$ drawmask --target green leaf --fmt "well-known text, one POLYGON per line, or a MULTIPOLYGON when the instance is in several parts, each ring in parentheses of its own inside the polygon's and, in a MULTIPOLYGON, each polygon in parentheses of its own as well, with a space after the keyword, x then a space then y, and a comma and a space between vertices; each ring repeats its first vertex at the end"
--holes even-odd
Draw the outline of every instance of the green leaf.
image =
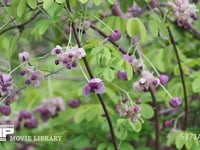
POLYGON ((135 36, 139 35, 140 37, 141 42, 144 42, 146 37, 146 29, 144 25, 140 20, 139 18, 130 18, 132 19, 128 19, 126 26, 126 30, 129 36, 135 36))
POLYGON ((120 1, 119 0, 120 6, 123 12, 127 12, 128 8, 128 7, 132 6, 135 0, 129 0, 127 1, 121 0, 120 1))
POLYGON ((173 144, 177 136, 178 135, 179 135, 181 131, 177 130, 178 131, 172 132, 166 137, 168 138, 167 141, 167 145, 169 146, 173 144))
POLYGON ((182 149, 184 145, 184 139, 182 137, 183 132, 180 132, 177 136, 175 140, 175 144, 177 149, 182 149))
POLYGON ((132 122, 129 118, 128 122, 129 126, 133 129, 132 130, 136 132, 140 132, 142 128, 141 123, 139 120, 135 122, 132 122))
POLYGON ((94 4, 98 6, 102 1, 103 0, 92 0, 94 4))
POLYGON ((200 83, 199 85, 200 81, 200 77, 198 77, 192 82, 192 86, 193 92, 195 92, 199 93, 200 91, 200 83))
POLYGON ((110 4, 114 4, 115 0, 107 0, 110 4))
POLYGON ((151 32, 154 37, 157 37, 158 36, 158 32, 159 28, 158 24, 156 20, 150 20, 149 23, 149 27, 151 32))
POLYGON ((25 10, 25 4, 26 6, 25 0, 20 0, 17 6, 17 15, 20 19, 23 15, 25 10))
POLYGON ((125 127, 121 126, 117 126, 117 128, 115 132, 117 138, 121 140, 125 140, 128 134, 127 129, 125 127))
POLYGON ((111 54, 110 50, 106 47, 104 47, 103 50, 101 58, 101 63, 103 66, 107 66, 109 63, 111 59, 111 54))
POLYGON ((78 124, 86 118, 86 112, 88 112, 88 107, 86 107, 82 106, 84 107, 79 107, 79 108, 75 114, 74 115, 74 122, 78 124))
POLYGON ((104 69, 103 74, 103 76, 105 80, 110 82, 111 81, 114 79, 114 75, 115 75, 113 70, 109 68, 105 68, 107 69, 104 69))
POLYGON ((133 70, 131 64, 127 61, 125 61, 125 66, 128 80, 131 80, 133 76, 133 70))
POLYGON ((141 113, 142 117, 146 118, 144 119, 149 119, 153 117, 154 115, 154 111, 152 107, 150 105, 146 104, 141 104, 140 106, 142 109, 141 113))
POLYGON ((47 9, 53 4, 54 0, 43 0, 43 8, 46 10, 47 9))
POLYGON ((105 150, 106 146, 107 148, 108 143, 102 143, 98 145, 97 150, 105 150))
POLYGON ((65 2, 65 0, 56 0, 56 2, 61 4, 65 2))
POLYGON ((133 146, 131 144, 127 143, 122 143, 120 146, 120 150, 134 150, 133 146))
POLYGON ((87 0, 79 0, 80 2, 84 4, 85 3, 89 1, 87 0))
POLYGON ((27 4, 33 9, 37 8, 37 0, 27 0, 27 4))
POLYGON ((39 21, 38 21, 36 25, 38 29, 39 34, 42 35, 48 28, 50 23, 49 20, 41 20, 39 21))

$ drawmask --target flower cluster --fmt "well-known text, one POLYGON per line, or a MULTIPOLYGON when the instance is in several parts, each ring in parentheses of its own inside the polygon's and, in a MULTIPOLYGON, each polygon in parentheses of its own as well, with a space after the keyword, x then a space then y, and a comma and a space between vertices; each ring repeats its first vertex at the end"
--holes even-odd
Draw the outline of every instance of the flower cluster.
POLYGON ((140 81, 138 81, 133 84, 133 88, 138 90, 141 91, 145 92, 148 91, 150 86, 155 87, 157 87, 160 83, 160 82, 159 78, 155 78, 152 73, 148 72, 150 71, 145 71, 145 70, 141 72, 141 78, 138 80, 140 81))
POLYGON ((37 106, 33 111, 39 113, 41 117, 41 119, 45 122, 51 117, 53 117, 57 115, 59 111, 63 111, 65 110, 65 106, 64 101, 61 97, 55 97, 57 98, 47 99, 43 100, 41 105, 37 106))
POLYGON ((56 55, 57 57, 55 61, 56 66, 57 65, 60 63, 61 63, 66 66, 67 69, 70 69, 77 66, 77 61, 83 57, 87 56, 86 55, 85 50, 82 48, 75 47, 69 48, 71 47, 66 47, 66 48, 65 52, 62 47, 58 45, 51 51, 52 55, 56 55))
POLYGON ((92 93, 101 94, 105 92, 105 87, 101 79, 97 78, 94 78, 90 80, 83 88, 83 92, 84 96, 87 96, 92 93))
POLYGON ((42 84, 41 83, 44 79, 44 77, 41 71, 39 70, 35 70, 33 66, 27 66, 27 67, 19 73, 21 74, 19 75, 26 76, 26 79, 25 84, 32 84, 36 87, 38 87, 42 84))
POLYGON ((197 20, 198 18, 196 14, 197 9, 196 8, 195 4, 189 4, 189 0, 176 0, 173 2, 168 2, 168 6, 172 9, 173 13, 174 14, 176 19, 175 18, 175 22, 178 26, 183 27, 187 29, 190 29, 192 26, 192 22, 193 20, 197 20))
POLYGON ((117 104, 115 111, 116 109, 116 111, 119 115, 120 116, 126 117, 131 119, 132 123, 133 122, 139 121, 138 120, 141 116, 141 108, 138 106, 131 105, 127 105, 126 102, 122 101, 121 102, 117 104))
MULTIPOLYGON (((25 69, 20 72, 21 77, 22 76, 26 76, 26 79, 25 84, 32 84, 36 87, 38 87, 42 84, 41 83, 44 79, 44 77, 41 71, 39 70, 37 70, 33 67, 35 66, 31 66, 27 63, 25 69)), ((29 54, 28 52, 21 52, 23 53, 19 53, 19 59, 21 62, 28 62, 29 60, 30 55, 29 54)))

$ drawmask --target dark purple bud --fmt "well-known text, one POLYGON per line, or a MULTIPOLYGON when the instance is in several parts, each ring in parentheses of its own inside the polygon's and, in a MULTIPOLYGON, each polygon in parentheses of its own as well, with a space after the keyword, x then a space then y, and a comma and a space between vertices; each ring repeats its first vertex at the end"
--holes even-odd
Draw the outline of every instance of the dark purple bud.
POLYGON ((123 55, 122 57, 125 61, 126 60, 131 63, 133 60, 131 56, 127 55, 123 55))
POLYGON ((189 30, 192 28, 192 27, 191 23, 187 23, 186 29, 189 30))
POLYGON ((74 55, 70 53, 68 56, 70 58, 72 58, 74 55))
POLYGON ((37 128, 38 124, 38 121, 36 117, 32 116, 32 118, 25 121, 27 122, 24 123, 24 127, 25 127, 29 129, 37 128))
POLYGON ((60 49, 56 49, 55 52, 56 54, 60 54, 61 50, 60 52, 60 49))
POLYGON ((14 124, 16 125, 14 126, 16 131, 19 131, 21 128, 20 122, 16 123, 18 124, 14 124))
POLYGON ((152 7, 150 8, 154 8, 157 7, 158 3, 158 1, 156 0, 151 0, 149 3, 149 5, 152 7))
POLYGON ((64 58, 63 60, 63 64, 64 62, 65 64, 68 63, 68 59, 66 58, 64 58))
POLYGON ((123 98, 122 101, 124 104, 129 101, 128 98, 123 98))
POLYGON ((153 80, 152 83, 154 86, 157 86, 158 82, 157 80, 153 80))
POLYGON ((143 101, 139 98, 137 99, 136 100, 136 104, 141 104, 142 102, 143 101))
POLYGON ((67 64, 66 67, 67 69, 71 69, 72 68, 71 64, 67 64))
POLYGON ((190 14, 191 18, 193 18, 194 20, 198 20, 198 16, 194 13, 192 13, 190 14))
POLYGON ((120 30, 117 29, 115 30, 108 36, 109 40, 113 41, 117 41, 121 38, 121 34, 120 30))
POLYGON ((59 60, 55 60, 55 64, 58 65, 59 64, 59 60))
POLYGON ((77 65, 76 61, 75 63, 74 61, 72 64, 72 67, 76 67, 77 65))
POLYGON ((128 80, 127 75, 127 73, 126 72, 118 71, 117 73, 117 77, 122 80, 128 80))
POLYGON ((23 69, 20 73, 21 76, 24 76, 26 73, 25 69, 24 71, 23 69))
POLYGON ((11 107, 8 105, 0 105, 0 111, 3 115, 7 116, 10 115, 11 111, 11 107))
POLYGON ((141 112, 141 108, 137 106, 135 106, 134 109, 135 112, 137 113, 141 112))
POLYGON ((166 120, 164 123, 165 128, 166 127, 170 127, 169 128, 173 126, 173 121, 171 120, 166 120))
POLYGON ((160 75, 159 80, 160 78, 160 83, 164 85, 168 82, 169 78, 167 75, 160 75))
POLYGON ((31 77, 31 80, 36 80, 37 78, 37 76, 33 74, 31 77))
POLYGON ((28 119, 32 117, 31 111, 30 113, 28 110, 21 110, 19 116, 19 120, 26 119, 28 119))
POLYGON ((78 99, 72 99, 68 101, 68 105, 73 108, 75 108, 79 106, 80 104, 80 100, 78 99))
POLYGON ((28 78, 25 82, 25 84, 30 84, 31 82, 28 78))
POLYGON ((42 121, 45 122, 51 117, 51 111, 50 113, 49 109, 43 108, 45 109, 41 109, 40 113, 41 115, 42 121))
POLYGON ((171 98, 169 103, 172 108, 175 108, 180 106, 182 102, 181 98, 177 97, 172 97, 174 98, 171 98))

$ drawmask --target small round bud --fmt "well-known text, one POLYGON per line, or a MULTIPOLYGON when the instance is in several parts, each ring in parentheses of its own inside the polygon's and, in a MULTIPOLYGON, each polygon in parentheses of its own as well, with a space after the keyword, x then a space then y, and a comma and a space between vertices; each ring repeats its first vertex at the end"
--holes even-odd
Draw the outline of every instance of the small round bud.
POLYGON ((37 78, 37 76, 33 74, 31 77, 31 80, 36 80, 37 78))
POLYGON ((158 1, 156 0, 151 0, 149 3, 149 5, 152 7, 150 8, 154 8, 157 7, 158 3, 158 1))
POLYGON ((141 108, 137 106, 135 106, 134 109, 135 112, 137 113, 141 112, 141 108))
POLYGON ((58 54, 62 53, 61 52, 61 50, 59 49, 55 49, 55 53, 58 54))
POLYGON ((127 73, 126 72, 118 71, 117 73, 117 77, 122 80, 128 80, 127 75, 127 73))
POLYGON ((122 101, 124 104, 129 101, 128 98, 123 98, 122 101))
POLYGON ((172 108, 175 108, 180 106, 182 102, 181 98, 177 97, 172 97, 174 98, 171 98, 169 103, 172 108))
POLYGON ((31 112, 30 112, 26 110, 21 110, 19 116, 20 121, 21 120, 24 119, 28 119, 32 117, 32 116, 31 112))
POLYGON ((28 120, 24 123, 24 127, 25 127, 29 129, 37 128, 38 124, 38 121, 36 117, 32 117, 32 118, 28 120))
POLYGON ((134 59, 130 56, 128 55, 124 55, 121 57, 125 60, 126 60, 131 63, 133 60, 134 59))
POLYGON ((20 73, 21 76, 24 76, 26 73, 25 69, 24 71, 23 69, 20 73))
POLYGON ((28 78, 25 82, 25 84, 30 84, 31 82, 28 78))
POLYGON ((171 120, 166 120, 164 123, 165 128, 166 127, 170 127, 169 128, 173 126, 173 121, 171 120))
POLYGON ((117 41, 121 38, 121 34, 120 30, 117 29, 115 30, 108 36, 109 40, 113 41, 117 41))
POLYGON ((80 104, 80 100, 78 99, 72 99, 68 101, 68 105, 73 108, 75 108, 79 106, 80 104))
POLYGON ((55 60, 55 64, 58 65, 59 64, 59 60, 55 60))
POLYGON ((159 80, 160 78, 160 83, 164 85, 168 82, 169 78, 167 75, 160 75, 159 80))
POLYGON ((11 111, 11 107, 8 105, 0 105, 0 111, 3 115, 7 116, 10 115, 11 111))
POLYGON ((68 59, 66 58, 64 58, 63 60, 63 64, 64 62, 65 64, 68 63, 68 59))
POLYGON ((75 63, 74 61, 72 64, 72 67, 76 67, 77 65, 76 61, 75 63))
POLYGON ((139 98, 137 99, 136 100, 136 104, 141 104, 142 102, 143 101, 139 98))

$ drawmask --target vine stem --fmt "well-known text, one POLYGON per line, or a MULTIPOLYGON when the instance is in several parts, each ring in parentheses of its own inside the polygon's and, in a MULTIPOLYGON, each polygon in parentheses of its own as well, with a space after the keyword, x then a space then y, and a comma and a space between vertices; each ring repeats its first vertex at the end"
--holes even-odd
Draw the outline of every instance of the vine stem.
POLYGON ((178 65, 181 79, 183 91, 184 92, 184 96, 185 108, 184 107, 185 114, 183 128, 183 130, 186 130, 187 129, 188 115, 188 107, 187 92, 184 78, 184 74, 181 63, 177 47, 176 46, 175 40, 173 36, 169 26, 167 26, 168 34, 169 34, 170 42, 172 43, 174 51, 175 51, 175 53, 178 65))
MULTIPOLYGON (((105 116, 107 120, 109 126, 112 139, 113 145, 115 149, 115 150, 119 150, 118 146, 117 145, 114 132, 114 128, 113 128, 111 120, 107 109, 103 99, 101 95, 100 94, 96 94, 101 104, 105 114, 105 116)), ((72 29, 76 40, 79 48, 82 48, 82 46, 79 38, 75 28, 75 24, 76 23, 72 22, 72 29)), ((83 60, 88 73, 90 77, 90 78, 94 78, 94 77, 91 70, 86 57, 83 57, 83 60)))
POLYGON ((156 141, 155 145, 155 149, 158 150, 160 149, 159 138, 160 138, 159 135, 160 132, 159 127, 159 112, 156 100, 155 92, 154 87, 153 89, 150 85, 149 90, 152 98, 154 111, 155 113, 155 119, 154 117, 155 126, 156 136, 155 143, 156 141))

